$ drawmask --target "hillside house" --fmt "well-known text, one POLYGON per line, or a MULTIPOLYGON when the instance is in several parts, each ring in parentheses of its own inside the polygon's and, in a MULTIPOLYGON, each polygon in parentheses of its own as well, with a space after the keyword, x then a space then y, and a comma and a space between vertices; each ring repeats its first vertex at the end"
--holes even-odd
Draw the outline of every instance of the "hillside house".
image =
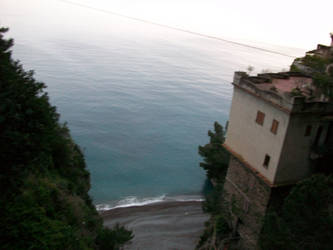
POLYGON ((283 195, 292 185, 309 176, 316 171, 314 162, 321 157, 322 148, 333 146, 333 103, 326 100, 315 87, 311 77, 302 73, 290 72, 260 74, 256 76, 250 76, 244 72, 235 72, 233 82, 234 89, 230 114, 229 123, 224 146, 231 154, 231 158, 224 186, 224 196, 232 218, 231 222, 234 230, 234 235, 239 236, 239 249, 257 249, 257 244, 262 226, 262 220, 269 206, 280 201, 283 195))

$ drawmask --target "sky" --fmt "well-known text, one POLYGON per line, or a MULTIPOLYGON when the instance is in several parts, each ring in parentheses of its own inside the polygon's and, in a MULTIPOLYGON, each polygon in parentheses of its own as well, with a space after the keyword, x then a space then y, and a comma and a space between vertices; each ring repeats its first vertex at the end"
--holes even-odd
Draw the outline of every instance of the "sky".
MULTIPOLYGON (((76 3, 107 11, 108 13, 90 9, 90 15, 97 17, 104 15, 112 15, 110 12, 191 31, 238 41, 254 41, 307 49, 313 49, 319 43, 330 44, 329 33, 333 31, 333 21, 332 17, 333 1, 329 0, 304 1, 298 0, 281 0, 277 1, 265 0, 253 0, 249 1, 241 0, 167 0, 60 0, 0 0, 0 25, 12 27, 29 28, 35 22, 41 22, 51 27, 55 23, 61 24, 65 27, 74 21, 83 23, 87 20, 84 14, 88 11, 81 6, 71 4, 76 3)), ((89 22, 94 26, 94 18, 90 18, 89 22)))

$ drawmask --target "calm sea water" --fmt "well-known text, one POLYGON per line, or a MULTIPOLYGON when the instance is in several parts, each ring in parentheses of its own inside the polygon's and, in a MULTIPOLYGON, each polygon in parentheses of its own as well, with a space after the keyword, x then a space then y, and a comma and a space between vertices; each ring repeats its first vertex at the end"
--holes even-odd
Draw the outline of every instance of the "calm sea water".
POLYGON ((38 80, 45 82, 52 104, 57 106, 62 120, 67 122, 74 139, 82 148, 86 157, 87 166, 91 173, 92 188, 90 192, 96 204, 123 205, 138 203, 144 204, 161 199, 185 199, 194 198, 201 193, 205 179, 205 173, 199 166, 198 146, 208 142, 207 130, 212 128, 214 120, 223 124, 227 121, 232 95, 232 73, 237 70, 245 70, 250 64, 258 71, 265 69, 276 71, 287 68, 293 59, 282 56, 163 28, 113 17, 109 17, 108 27, 89 30, 70 28, 45 32, 32 32, 27 27, 26 33, 17 33, 14 56, 22 61, 26 69, 34 69, 38 80))

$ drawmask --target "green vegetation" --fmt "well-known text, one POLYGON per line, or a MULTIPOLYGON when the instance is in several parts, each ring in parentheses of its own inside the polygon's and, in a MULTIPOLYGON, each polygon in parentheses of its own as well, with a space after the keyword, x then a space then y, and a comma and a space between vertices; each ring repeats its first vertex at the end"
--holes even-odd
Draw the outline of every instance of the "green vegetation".
POLYGON ((0 225, 0 245, 2 249, 118 249, 120 245, 133 238, 133 234, 122 227, 118 226, 111 230, 103 227, 102 220, 99 216, 88 194, 90 183, 89 173, 86 169, 84 157, 80 149, 73 141, 65 124, 59 124, 59 115, 54 107, 50 105, 44 84, 35 80, 32 71, 25 71, 20 63, 12 59, 10 49, 13 45, 13 39, 4 39, 5 28, 0 28, 0 153, 0 225))
MULTIPOLYGON (((276 204, 276 207, 271 206, 269 212, 265 218, 264 225, 259 242, 261 249, 283 250, 296 249, 305 250, 309 249, 326 250, 330 249, 333 244, 333 239, 330 234, 333 230, 333 178, 331 168, 327 167, 332 160, 331 153, 329 158, 325 158, 323 162, 318 162, 318 171, 326 174, 315 175, 297 184, 282 201, 282 204, 276 204)), ((224 142, 224 132, 222 126, 215 122, 215 133, 209 131, 210 143, 203 147, 199 147, 199 154, 204 157, 204 162, 200 164, 207 172, 207 176, 215 180, 214 190, 206 196, 206 200, 203 204, 203 210, 211 214, 210 220, 206 222, 204 231, 200 238, 197 249, 203 250, 218 249, 231 239, 230 217, 223 200, 223 189, 224 179, 227 169, 228 153, 223 150, 218 149, 224 142)))
MULTIPOLYGON (((331 165, 332 159, 332 154, 328 153, 316 163, 317 172, 323 173, 314 175, 309 178, 304 180, 296 185, 288 193, 288 189, 280 192, 281 202, 277 203, 272 203, 267 214, 264 219, 264 226, 261 233, 259 243, 261 249, 283 250, 296 249, 305 250, 309 249, 326 250, 331 249, 333 244, 333 239, 330 234, 333 230, 333 178, 331 165)), ((207 176, 215 180, 214 190, 206 196, 206 200, 203 204, 203 210, 211 214, 210 220, 206 222, 204 231, 200 238, 197 248, 201 250, 220 249, 232 242, 232 230, 230 227, 230 213, 224 208, 229 206, 235 215, 237 213, 233 204, 224 204, 223 195, 223 190, 224 178, 226 173, 228 156, 224 150, 220 151, 215 145, 221 145, 224 141, 224 134, 223 129, 219 124, 215 123, 215 133, 209 131, 210 143, 203 147, 199 147, 199 152, 204 158, 205 162, 201 165, 207 172, 207 176)), ((229 249, 237 245, 230 244, 229 249)))
POLYGON ((313 79, 314 84, 318 87, 325 96, 333 100, 333 65, 329 65, 333 63, 333 55, 329 58, 325 58, 314 55, 307 55, 304 57, 298 58, 294 61, 306 67, 304 68, 300 68, 293 64, 291 65, 290 70, 292 71, 303 72, 311 75, 313 79))
POLYGON ((325 73, 326 67, 330 62, 333 62, 329 59, 323 58, 315 55, 311 56, 312 55, 306 55, 305 57, 301 58, 301 60, 302 64, 312 69, 314 72, 325 73))
POLYGON ((281 211, 271 211, 266 217, 265 223, 261 237, 260 244, 262 249, 277 249, 281 250, 288 249, 307 249, 328 250, 332 248, 333 242, 331 235, 333 231, 333 176, 315 175, 297 184, 291 191, 284 201, 281 211))
POLYGON ((230 215, 227 211, 223 209, 224 207, 222 196, 223 186, 223 182, 218 182, 215 186, 211 193, 208 194, 205 198, 206 198, 203 204, 203 208, 204 212, 210 213, 211 217, 205 224, 205 228, 203 233, 200 237, 200 239, 196 248, 201 250, 220 249, 219 247, 223 245, 225 240, 230 238, 231 234, 231 229, 228 223, 230 215))
POLYGON ((226 173, 228 165, 229 159, 229 155, 225 148, 221 147, 225 139, 225 132, 222 126, 218 122, 214 122, 214 133, 210 130, 208 131, 208 135, 210 138, 210 142, 203 146, 199 146, 199 153, 203 158, 204 162, 201 162, 200 165, 202 168, 206 170, 207 176, 209 179, 224 180, 226 173))
POLYGON ((301 89, 297 88, 293 88, 295 89, 292 89, 291 93, 290 91, 291 96, 303 96, 301 89))
POLYGON ((221 244, 222 240, 230 234, 231 230, 227 222, 228 214, 226 214, 222 208, 223 206, 223 201, 222 196, 224 180, 226 175, 229 161, 229 154, 226 149, 222 145, 225 140, 225 132, 222 126, 218 122, 214 122, 214 132, 208 130, 208 135, 210 138, 210 142, 204 146, 199 146, 199 153, 203 158, 204 162, 199 163, 201 167, 206 170, 207 178, 215 183, 212 191, 207 194, 203 203, 203 210, 206 212, 211 214, 210 220, 206 222, 204 232, 201 237, 196 249, 214 249, 221 244))
POLYGON ((118 224, 116 224, 116 225, 112 230, 105 228, 102 229, 98 235, 96 239, 96 242, 100 249, 104 250, 113 249, 117 249, 119 248, 128 241, 133 238, 132 232, 127 230, 123 227, 118 224))

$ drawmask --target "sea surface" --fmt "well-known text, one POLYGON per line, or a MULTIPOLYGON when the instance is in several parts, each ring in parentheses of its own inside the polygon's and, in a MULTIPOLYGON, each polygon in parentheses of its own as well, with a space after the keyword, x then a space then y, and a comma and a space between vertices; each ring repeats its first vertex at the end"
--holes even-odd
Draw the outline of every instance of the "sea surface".
MULTIPOLYGON (((103 15, 100 20, 94 20, 95 29, 85 23, 76 23, 72 20, 68 25, 58 27, 56 22, 46 25, 42 22, 36 22, 26 27, 21 23, 8 16, 6 20, 12 25, 9 35, 15 38, 14 56, 22 62, 26 70, 34 69, 36 79, 46 83, 51 103, 57 107, 62 122, 66 122, 74 139, 80 146, 85 154, 87 166, 91 174, 91 189, 90 193, 99 209, 104 209, 134 205, 143 205, 159 201, 200 200, 205 180, 205 173, 199 166, 198 146, 208 143, 207 131, 212 128, 215 120, 223 125, 227 122, 232 96, 232 80, 234 71, 245 71, 249 65, 254 67, 254 73, 264 70, 279 71, 287 69, 293 59, 289 57, 183 32, 110 15, 103 15)), ((302 55, 303 51, 271 46, 269 48, 295 55, 302 55)), ((265 45, 255 44, 259 47, 265 45)))

